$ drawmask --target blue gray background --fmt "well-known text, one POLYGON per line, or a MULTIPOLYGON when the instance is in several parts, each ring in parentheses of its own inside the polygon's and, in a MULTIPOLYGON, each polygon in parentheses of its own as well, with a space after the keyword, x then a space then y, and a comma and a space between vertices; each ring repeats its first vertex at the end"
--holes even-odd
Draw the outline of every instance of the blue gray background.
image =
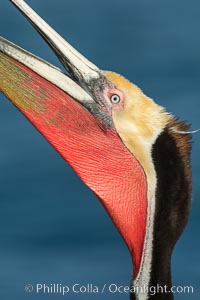
MULTIPOLYGON (((92 283, 101 286, 105 283, 114 283, 124 285, 129 285, 132 268, 128 251, 117 231, 95 197, 53 149, 1 93, 0 98, 0 220, 0 298, 5 300, 46 299, 129 299, 127 294, 70 294, 65 297, 58 295, 44 295, 28 294, 23 290, 26 283, 61 283, 70 285, 74 283, 92 283)), ((122 74, 138 85, 149 95, 175 115, 192 123, 193 129, 200 128, 199 114, 200 80, 200 0, 151 0, 64 0, 31 0, 27 2, 63 36, 87 57, 101 68, 115 71, 122 74)), ((192 155, 193 171, 193 208, 187 228, 177 245, 173 257, 173 282, 177 285, 192 285, 196 288, 193 295, 176 294, 176 299, 200 299, 200 257, 199 253, 200 201, 199 170, 200 132, 193 137, 194 142, 192 155)), ((0 0, 0 34, 6 38, 59 66, 59 62, 48 47, 9 1, 0 0)))

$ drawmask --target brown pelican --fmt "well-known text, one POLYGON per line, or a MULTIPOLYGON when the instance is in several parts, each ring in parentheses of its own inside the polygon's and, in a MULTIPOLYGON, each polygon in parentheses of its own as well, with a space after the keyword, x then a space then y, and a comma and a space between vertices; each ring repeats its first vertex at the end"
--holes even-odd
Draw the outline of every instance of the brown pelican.
POLYGON ((132 258, 134 270, 133 278, 131 282, 131 299, 143 300, 150 299, 173 299, 173 295, 170 291, 171 285, 171 257, 174 246, 181 234, 187 222, 190 207, 191 189, 190 158, 190 134, 183 134, 189 127, 185 122, 179 122, 177 118, 166 112, 164 108, 158 105, 135 85, 123 77, 113 72, 101 70, 78 52, 49 26, 22 0, 11 0, 26 17, 41 35, 53 50, 70 75, 68 76, 56 67, 26 51, 3 38, 0 39, 0 89, 37 129, 72 167, 89 188, 94 192, 108 213, 126 243, 132 258), (153 297, 146 288, 142 291, 141 287, 156 287, 157 285, 166 286, 167 290, 162 293, 158 291, 153 297))

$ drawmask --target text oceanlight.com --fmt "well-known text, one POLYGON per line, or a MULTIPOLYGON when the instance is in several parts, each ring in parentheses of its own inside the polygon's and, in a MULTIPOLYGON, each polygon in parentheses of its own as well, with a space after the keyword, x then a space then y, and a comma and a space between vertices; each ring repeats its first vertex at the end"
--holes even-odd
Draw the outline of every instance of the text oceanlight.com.
POLYGON ((58 283, 52 284, 38 283, 34 285, 30 284, 25 285, 25 290, 27 293, 46 294, 58 294, 64 296, 68 295, 69 293, 80 294, 89 294, 110 293, 114 294, 118 293, 120 294, 127 293, 135 293, 139 294, 143 293, 147 293, 150 295, 170 293, 177 294, 194 294, 194 286, 171 286, 173 287, 162 286, 158 284, 155 286, 146 286, 146 285, 139 287, 132 287, 114 284, 115 283, 108 284, 98 285, 90 283, 85 285, 77 283, 71 285, 67 285, 58 283))

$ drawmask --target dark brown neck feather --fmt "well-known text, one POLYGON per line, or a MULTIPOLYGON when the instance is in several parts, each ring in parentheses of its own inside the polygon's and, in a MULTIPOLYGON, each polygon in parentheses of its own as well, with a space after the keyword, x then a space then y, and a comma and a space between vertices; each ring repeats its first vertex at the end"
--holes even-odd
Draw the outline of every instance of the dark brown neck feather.
MULTIPOLYGON (((173 249, 176 243, 183 231, 187 222, 191 203, 191 183, 190 160, 190 150, 191 146, 190 142, 191 136, 190 134, 177 133, 188 130, 189 126, 182 122, 178 122, 175 118, 165 129, 156 140, 152 150, 152 155, 157 177, 156 204, 156 209, 154 223, 152 268, 151 273, 149 287, 157 287, 159 286, 165 288, 168 292, 163 292, 161 287, 155 295, 149 295, 148 299, 170 300, 173 299, 173 293, 169 293, 172 285, 171 280, 171 257, 173 249)), ((131 300, 137 299, 135 295, 131 295, 131 300)))

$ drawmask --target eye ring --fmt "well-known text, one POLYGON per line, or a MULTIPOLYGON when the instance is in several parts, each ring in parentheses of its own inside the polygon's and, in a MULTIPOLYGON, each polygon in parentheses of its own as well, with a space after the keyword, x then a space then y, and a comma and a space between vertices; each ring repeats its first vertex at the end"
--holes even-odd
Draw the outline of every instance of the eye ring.
POLYGON ((115 94, 112 94, 110 98, 110 101, 114 104, 118 104, 119 103, 121 99, 119 95, 115 94))

